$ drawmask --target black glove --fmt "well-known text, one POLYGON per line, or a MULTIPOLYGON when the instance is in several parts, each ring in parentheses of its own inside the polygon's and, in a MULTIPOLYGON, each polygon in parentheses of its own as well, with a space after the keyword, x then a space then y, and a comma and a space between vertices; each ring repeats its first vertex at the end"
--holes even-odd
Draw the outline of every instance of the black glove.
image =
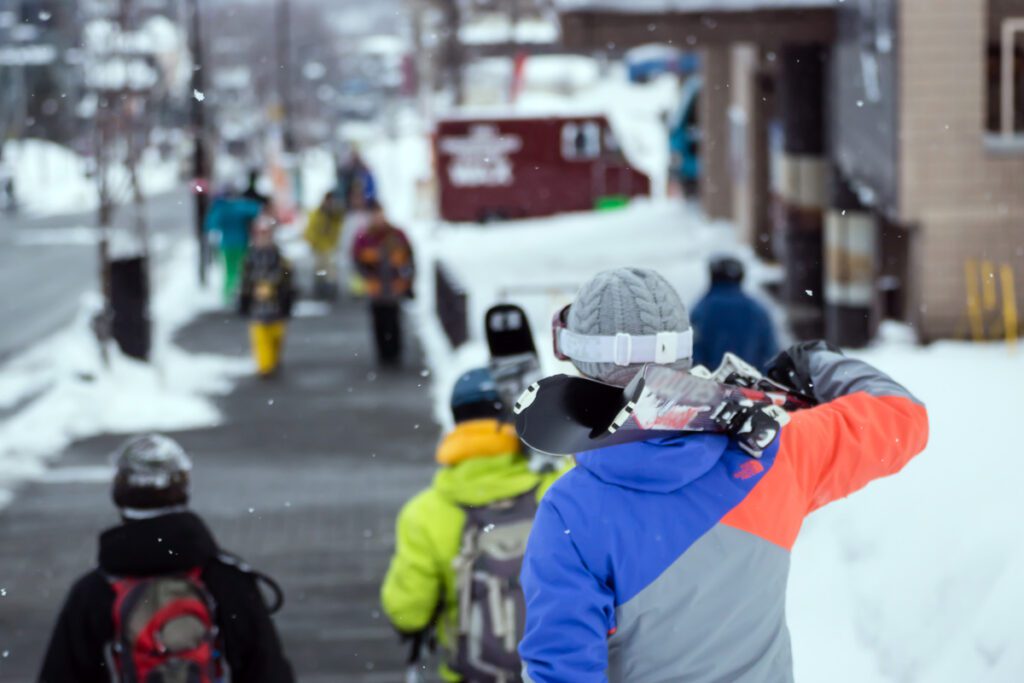
POLYGON ((781 385, 792 388, 796 392, 810 398, 817 400, 810 370, 810 356, 817 352, 829 351, 842 355, 840 349, 823 340, 814 340, 798 343, 779 353, 766 365, 765 376, 781 385))

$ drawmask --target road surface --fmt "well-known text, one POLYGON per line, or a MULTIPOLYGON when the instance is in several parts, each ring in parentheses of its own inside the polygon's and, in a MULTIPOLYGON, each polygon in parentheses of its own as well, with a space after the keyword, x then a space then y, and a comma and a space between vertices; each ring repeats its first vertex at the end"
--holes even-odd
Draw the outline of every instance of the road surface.
MULTIPOLYGON (((57 331, 73 319, 84 292, 98 290, 98 269, 96 215, 92 212, 40 218, 23 218, 0 215, 0 292, 4 293, 0 302, 0 361, 57 331)), ((169 244, 193 234, 192 199, 186 189, 182 189, 149 198, 147 207, 148 223, 155 238, 153 243, 157 260, 169 244)), ((118 225, 129 225, 131 212, 122 208, 115 218, 118 225)))
MULTIPOLYGON (((225 420, 219 427, 172 433, 194 456, 192 507, 205 518, 221 544, 275 578, 286 592, 286 603, 275 619, 287 652, 302 683, 395 683, 402 680, 406 650, 379 609, 379 589, 394 543, 394 521, 401 504, 429 482, 436 466, 433 457, 439 431, 432 421, 430 378, 423 375, 417 349, 409 348, 403 370, 378 371, 374 366, 365 304, 344 303, 326 316, 295 318, 289 329, 283 374, 273 380, 242 379, 231 394, 218 401, 225 420)), ((0 682, 32 683, 54 622, 71 581, 95 564, 97 533, 117 521, 109 496, 109 454, 125 437, 106 435, 73 444, 44 478, 24 485, 0 519, 0 682)), ((180 331, 177 342, 188 351, 229 355, 248 355, 246 322, 227 314, 206 315, 180 331)), ((426 680, 435 680, 431 663, 426 680)))

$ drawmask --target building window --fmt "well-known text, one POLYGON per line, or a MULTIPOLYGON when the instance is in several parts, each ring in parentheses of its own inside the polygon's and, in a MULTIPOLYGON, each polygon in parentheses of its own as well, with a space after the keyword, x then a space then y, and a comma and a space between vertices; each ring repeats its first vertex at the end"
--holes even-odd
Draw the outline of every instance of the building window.
POLYGON ((986 127, 989 132, 1005 136, 1024 135, 1024 0, 989 0, 989 22, 987 56, 987 92, 986 127))
POLYGON ((591 121, 582 123, 566 123, 562 129, 562 157, 568 160, 589 160, 596 159, 601 153, 601 128, 598 123, 591 121))

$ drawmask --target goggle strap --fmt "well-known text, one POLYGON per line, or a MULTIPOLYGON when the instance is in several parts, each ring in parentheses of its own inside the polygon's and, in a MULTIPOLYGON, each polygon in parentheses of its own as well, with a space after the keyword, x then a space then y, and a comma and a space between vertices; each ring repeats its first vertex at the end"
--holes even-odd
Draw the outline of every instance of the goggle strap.
POLYGON ((632 335, 625 333, 619 333, 615 335, 585 335, 574 332, 566 328, 557 329, 558 350, 564 355, 578 362, 612 363, 621 366, 644 363, 667 364, 692 357, 693 337, 692 328, 681 332, 662 332, 652 335, 632 335))

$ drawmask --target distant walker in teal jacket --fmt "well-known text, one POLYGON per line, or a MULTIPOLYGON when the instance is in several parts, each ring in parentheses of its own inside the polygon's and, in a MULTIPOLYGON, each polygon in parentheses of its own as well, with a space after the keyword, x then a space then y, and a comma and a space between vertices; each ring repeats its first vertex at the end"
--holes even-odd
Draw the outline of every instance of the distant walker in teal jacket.
POLYGON ((229 194, 215 198, 206 216, 204 228, 209 233, 217 233, 219 249, 223 259, 225 271, 224 288, 225 305, 233 306, 237 295, 240 280, 241 268, 248 249, 250 228, 253 221, 262 211, 262 204, 255 200, 229 194))

